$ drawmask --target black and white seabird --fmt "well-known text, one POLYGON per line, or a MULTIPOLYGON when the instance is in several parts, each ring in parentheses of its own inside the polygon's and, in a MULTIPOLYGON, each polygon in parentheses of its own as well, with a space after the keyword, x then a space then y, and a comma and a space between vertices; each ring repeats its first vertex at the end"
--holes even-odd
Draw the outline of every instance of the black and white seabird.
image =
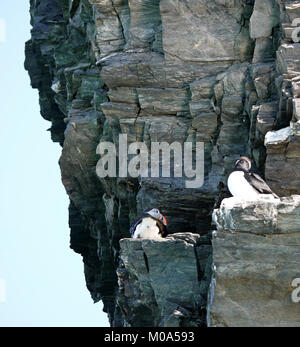
POLYGON ((272 194, 275 198, 279 198, 271 189, 263 179, 259 175, 254 173, 250 173, 251 166, 251 162, 249 158, 245 156, 241 156, 236 162, 234 171, 229 175, 228 180, 228 188, 230 192, 234 197, 238 197, 246 199, 256 198, 260 194, 272 194))
POLYGON ((167 228, 166 230, 167 222, 166 217, 162 215, 158 209, 154 208, 153 209, 149 209, 145 211, 141 217, 134 222, 130 229, 130 231, 132 238, 151 238, 149 239, 157 238, 161 238, 167 236, 167 228))

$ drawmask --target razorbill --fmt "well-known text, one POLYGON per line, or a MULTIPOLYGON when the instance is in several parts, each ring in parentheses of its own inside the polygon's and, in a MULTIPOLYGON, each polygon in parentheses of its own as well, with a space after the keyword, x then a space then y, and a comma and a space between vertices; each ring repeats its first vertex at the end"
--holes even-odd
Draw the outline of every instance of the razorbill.
POLYGON ((167 236, 167 229, 166 231, 167 222, 166 217, 162 215, 158 209, 154 208, 155 209, 149 209, 145 211, 141 217, 134 222, 130 229, 130 231, 132 238, 161 238, 167 236))
POLYGON ((255 198, 260 194, 272 194, 275 198, 279 198, 259 175, 254 173, 250 173, 251 166, 251 162, 249 158, 245 156, 242 156, 236 161, 234 171, 228 176, 228 188, 230 192, 234 197, 238 197, 246 199, 250 199, 255 198))

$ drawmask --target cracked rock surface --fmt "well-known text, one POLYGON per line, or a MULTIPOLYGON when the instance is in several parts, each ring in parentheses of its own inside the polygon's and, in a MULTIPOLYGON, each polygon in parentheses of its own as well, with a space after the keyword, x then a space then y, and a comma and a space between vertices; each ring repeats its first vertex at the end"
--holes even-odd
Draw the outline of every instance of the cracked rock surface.
MULTIPOLYGON (((51 122, 50 131, 52 140, 62 145, 60 164, 63 184, 70 199, 69 216, 71 248, 83 256, 84 272, 88 289, 94 302, 102 300, 112 326, 136 325, 205 325, 205 303, 209 279, 203 275, 212 228, 211 224, 213 211, 228 194, 226 182, 235 161, 243 153, 251 158, 254 171, 265 177, 273 190, 282 197, 300 193, 299 128, 299 44, 292 41, 293 20, 300 17, 298 1, 258 0, 30 0, 31 38, 26 44, 26 56, 25 67, 29 73, 32 87, 38 89, 42 117, 51 122), (186 189, 185 178, 163 178, 99 178, 95 172, 100 156, 96 150, 100 142, 112 142, 119 151, 119 134, 126 134, 129 144, 137 141, 149 144, 153 142, 203 142, 205 151, 204 185, 196 189, 186 189), (197 246, 172 235, 161 243, 127 240, 131 223, 145 210, 151 207, 158 207, 167 218, 170 234, 186 233, 198 235, 197 246), (172 254, 179 259, 189 258, 191 264, 183 263, 194 292, 188 291, 191 302, 183 296, 181 303, 179 293, 185 274, 171 256, 165 259, 171 266, 164 271, 171 271, 172 265, 178 270, 176 281, 168 281, 172 298, 162 294, 157 283, 166 285, 155 270, 155 258, 167 257, 164 248, 178 250, 172 254), (120 242, 121 238, 122 256, 126 261, 125 248, 129 250, 138 247, 137 254, 147 254, 149 273, 134 272, 130 256, 122 271, 134 281, 130 286, 120 275, 120 242), (145 321, 141 321, 141 309, 149 313, 145 321), (206 244, 201 245, 201 237, 207 238, 206 244), (121 292, 127 287, 131 294, 121 292), (138 283, 145 281, 145 288, 138 283)), ((145 271, 144 255, 138 261, 141 271, 145 271)), ((264 230, 274 227, 269 215, 264 230)))
POLYGON ((300 304, 293 301, 292 294, 295 289, 292 284, 295 279, 300 277, 300 199, 299 195, 279 200, 262 195, 257 201, 245 201, 234 198, 224 199, 219 210, 215 210, 214 219, 217 229, 212 239, 213 251, 213 271, 208 310, 208 320, 209 326, 220 327, 239 327, 243 326, 252 327, 300 327, 300 304))
POLYGON ((171 327, 194 326, 206 326, 206 298, 211 272, 211 247, 209 237, 202 237, 197 234, 185 233, 177 233, 166 238, 157 240, 137 239, 121 239, 121 258, 123 266, 117 270, 120 290, 117 302, 126 316, 126 324, 130 326, 152 326, 171 327))

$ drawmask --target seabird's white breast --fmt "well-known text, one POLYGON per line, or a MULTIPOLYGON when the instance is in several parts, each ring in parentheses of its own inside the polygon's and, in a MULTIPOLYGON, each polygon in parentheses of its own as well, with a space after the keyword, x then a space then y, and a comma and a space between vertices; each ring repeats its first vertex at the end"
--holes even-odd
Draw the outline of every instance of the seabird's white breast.
POLYGON ((143 218, 141 223, 137 226, 133 236, 133 238, 147 238, 151 239, 155 238, 159 238, 163 237, 159 233, 160 230, 156 224, 157 223, 154 219, 146 217, 147 218, 143 218))
POLYGON ((235 171, 230 174, 230 175, 228 179, 228 188, 231 194, 235 197, 239 197, 245 199, 258 198, 256 197, 260 194, 248 183, 244 176, 244 172, 242 171, 235 171))

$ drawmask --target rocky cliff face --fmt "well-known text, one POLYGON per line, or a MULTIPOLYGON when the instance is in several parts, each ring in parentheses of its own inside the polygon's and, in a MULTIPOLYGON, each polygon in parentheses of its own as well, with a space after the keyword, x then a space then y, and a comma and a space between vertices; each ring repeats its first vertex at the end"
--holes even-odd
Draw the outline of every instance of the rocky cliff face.
MULTIPOLYGON (((248 154, 252 159, 255 170, 266 177, 274 190, 281 196, 300 193, 298 142, 299 138, 298 91, 299 63, 297 57, 300 44, 292 43, 292 20, 300 16, 298 2, 274 0, 58 0, 30 0, 32 39, 26 43, 26 68, 30 74, 32 87, 39 89, 41 115, 52 123, 50 130, 53 141, 59 142, 63 148, 60 163, 63 183, 70 198, 69 219, 72 249, 83 256, 87 286, 94 301, 102 300, 112 326, 145 324, 150 325, 204 325, 207 288, 211 278, 205 267, 209 257, 212 212, 227 195, 226 180, 234 162, 240 154, 248 154), (127 134, 129 143, 136 141, 148 143, 155 141, 175 142, 205 142, 205 183, 199 189, 186 189, 183 178, 99 178, 96 174, 96 166, 99 159, 96 149, 100 142, 111 141, 118 147, 119 133, 127 134), (167 240, 154 242, 125 240, 121 242, 122 260, 120 265, 120 239, 129 238, 129 225, 144 209, 154 206, 161 208, 169 222, 169 231, 173 234, 192 233, 186 240, 172 235, 167 240), (156 256, 163 262, 170 262, 169 258, 163 258, 163 249, 170 246, 173 252, 179 253, 173 265, 182 276, 176 274, 176 284, 186 278, 192 283, 192 291, 181 297, 177 291, 171 298, 160 291, 156 256), (140 313, 145 309, 150 314, 146 322, 140 313), (140 254, 144 254, 149 263, 147 267, 140 254), (181 260, 186 257, 191 260, 189 264, 181 260), (138 264, 138 272, 134 266, 135 260, 138 264)), ((167 277, 162 285, 171 287, 175 282, 168 279, 172 271, 165 269, 167 277)))
POLYGON ((119 293, 117 299, 118 305, 122 308, 127 326, 136 326, 189 327, 206 326, 206 314, 207 294, 211 277, 211 250, 210 237, 187 233, 176 233, 160 240, 137 239, 121 239, 121 265, 118 270, 119 286, 119 293))
POLYGON ((262 195, 260 199, 255 201, 242 201, 235 198, 224 199, 219 210, 215 211, 213 218, 218 230, 214 232, 213 241, 213 263, 214 271, 211 286, 208 319, 209 325, 222 327, 257 326, 269 327, 276 326, 283 327, 300 326, 300 304, 293 300, 293 281, 300 278, 300 249, 299 245, 300 237, 300 195, 279 199, 262 195))

